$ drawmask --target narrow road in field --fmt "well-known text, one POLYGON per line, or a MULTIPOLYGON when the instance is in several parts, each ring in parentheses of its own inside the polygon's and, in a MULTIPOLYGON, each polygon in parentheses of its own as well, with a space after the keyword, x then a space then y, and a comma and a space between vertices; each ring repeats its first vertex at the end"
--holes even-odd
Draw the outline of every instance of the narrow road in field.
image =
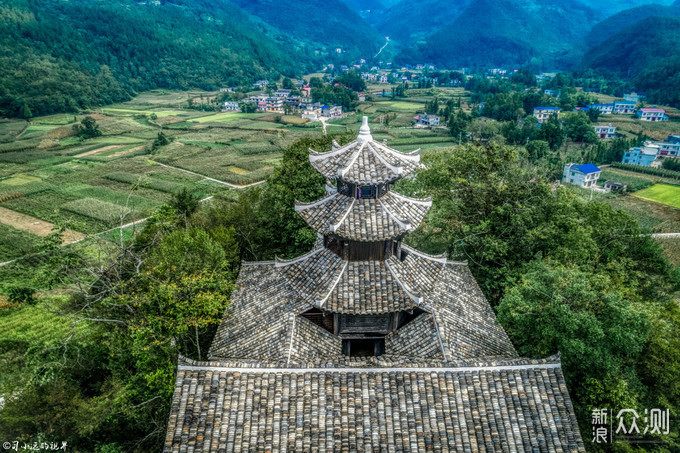
POLYGON ((264 183, 267 180, 258 181, 250 184, 242 185, 238 185, 219 180, 212 178, 206 176, 189 170, 160 163, 155 161, 150 161, 164 167, 173 169, 204 178, 206 180, 211 181, 237 189, 241 189, 253 186, 264 183))
POLYGON ((675 232, 677 233, 657 233, 651 234, 652 237, 657 238, 665 238, 680 237, 680 232, 675 232))

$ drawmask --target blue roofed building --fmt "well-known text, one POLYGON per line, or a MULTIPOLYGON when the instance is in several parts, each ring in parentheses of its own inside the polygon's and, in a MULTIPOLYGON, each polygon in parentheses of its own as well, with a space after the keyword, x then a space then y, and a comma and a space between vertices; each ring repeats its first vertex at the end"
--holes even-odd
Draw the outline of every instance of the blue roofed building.
POLYGON ((581 165, 573 163, 569 163, 564 166, 564 169, 562 181, 566 183, 574 184, 586 188, 590 188, 595 186, 601 174, 601 170, 595 165, 591 163, 581 165))

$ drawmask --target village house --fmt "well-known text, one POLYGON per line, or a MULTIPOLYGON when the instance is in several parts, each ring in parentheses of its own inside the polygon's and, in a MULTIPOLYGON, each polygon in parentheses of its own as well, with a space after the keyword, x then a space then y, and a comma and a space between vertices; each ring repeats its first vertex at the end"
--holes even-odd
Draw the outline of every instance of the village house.
POLYGON ((560 97, 561 95, 561 90, 545 89, 544 92, 544 94, 552 97, 560 97))
POLYGON ((623 154, 622 163, 629 164, 652 167, 655 166, 656 159, 659 154, 660 148, 658 144, 646 142, 641 146, 632 148, 623 154))
POLYGON ((273 94, 274 97, 288 98, 291 94, 291 90, 289 89, 280 89, 276 91, 273 94))
POLYGON ((634 93, 630 93, 624 94, 624 100, 627 101, 632 102, 636 104, 641 100, 645 99, 647 97, 643 95, 638 93, 632 92, 634 93))
POLYGON ((227 101, 222 104, 221 110, 222 108, 222 111, 236 111, 236 112, 240 111, 240 109, 239 102, 231 101, 227 101))
POLYGON ((595 165, 591 163, 579 165, 574 163, 569 163, 564 166, 564 169, 562 181, 568 183, 580 186, 586 188, 591 188, 595 186, 601 174, 601 170, 595 165))
POLYGON ((270 112, 283 113, 284 111, 283 106, 284 102, 284 98, 280 97, 268 97, 266 101, 266 111, 270 112))
POLYGON ((415 124, 418 126, 431 127, 438 127, 440 124, 440 117, 436 115, 420 114, 414 117, 415 124))
POLYGON ((587 107, 590 109, 597 109, 599 110, 601 115, 603 115, 612 114, 614 109, 614 104, 613 103, 610 103, 606 104, 592 104, 587 107))
POLYGON ((220 88, 219 92, 232 92, 232 93, 236 91, 236 88, 234 87, 229 87, 225 88, 220 88))
POLYGON ((595 125, 594 128, 597 135, 602 139, 609 139, 613 138, 616 134, 616 127, 614 127, 610 124, 605 126, 603 125, 595 125))
POLYGON ((360 102, 364 102, 366 101, 366 97, 364 93, 358 93, 357 95, 359 103, 360 102))
POLYGON ((680 157, 680 136, 673 135, 669 135, 665 142, 660 142, 654 143, 659 146, 659 157, 673 157, 675 158, 680 157))
POLYGON ((405 154, 373 139, 365 116, 357 138, 343 147, 335 141, 328 152, 309 151, 309 162, 328 182, 326 195, 311 203, 295 202, 294 210, 318 235, 310 251, 294 258, 242 263, 233 294, 205 359, 196 361, 180 355, 164 445, 164 453, 234 451, 302 452, 315 451, 411 452, 434 451, 586 451, 562 370, 560 355, 533 359, 520 357, 471 273, 468 263, 422 252, 403 243, 405 236, 417 229, 432 206, 432 200, 405 196, 394 191, 394 183, 421 167, 419 149, 405 154))
POLYGON ((641 108, 637 111, 637 115, 640 120, 645 121, 649 121, 653 122, 658 121, 668 121, 669 117, 665 114, 665 110, 661 108, 641 108))
POLYGON ((539 124, 542 124, 548 121, 551 116, 557 116, 558 119, 560 114, 560 109, 556 107, 535 107, 533 111, 533 116, 537 119, 539 124))
POLYGON ((257 80, 253 85, 258 88, 263 89, 267 87, 269 83, 267 80, 257 80))
POLYGON ((606 192, 622 192, 626 190, 627 186, 627 185, 621 182, 619 182, 611 180, 607 180, 604 185, 604 188, 606 192))
POLYGON ((331 106, 327 105, 323 105, 321 108, 321 116, 331 118, 337 118, 342 117, 342 106, 340 105, 335 105, 331 106))
POLYGON ((631 115, 635 113, 636 102, 634 102, 623 100, 625 101, 615 101, 614 105, 613 114, 627 114, 631 115))
POLYGON ((383 72, 380 76, 379 83, 383 84, 384 83, 388 83, 389 81, 388 74, 384 73, 383 72))

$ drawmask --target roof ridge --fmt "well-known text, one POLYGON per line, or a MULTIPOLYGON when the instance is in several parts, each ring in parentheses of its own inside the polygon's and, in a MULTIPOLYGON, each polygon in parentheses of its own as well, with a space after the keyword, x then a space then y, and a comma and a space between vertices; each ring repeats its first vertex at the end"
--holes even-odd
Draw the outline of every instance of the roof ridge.
POLYGON ((311 163, 317 160, 324 159, 335 156, 344 152, 357 143, 356 140, 340 148, 326 152, 318 152, 309 147, 309 155, 310 153, 309 159, 311 163))
POLYGON ((446 253, 443 253, 439 255, 433 255, 427 254, 416 249, 408 246, 402 243, 402 247, 415 255, 420 257, 426 259, 434 261, 439 262, 445 265, 447 264, 448 260, 446 253))
POLYGON ((367 143, 368 147, 381 163, 387 167, 399 176, 403 173, 403 167, 399 166, 395 166, 391 164, 385 159, 372 147, 370 143, 367 143))
POLYGON ((377 145, 377 147, 395 156, 409 160, 414 160, 419 163, 420 157, 419 153, 422 148, 418 148, 414 150, 407 153, 403 153, 396 150, 390 148, 376 141, 372 141, 377 145))
POLYGON ((338 276, 331 286, 327 294, 321 301, 317 301, 318 306, 322 308, 323 305, 328 299, 340 281, 342 277, 346 271, 348 267, 349 261, 345 261, 345 263, 342 270, 339 274, 338 276))
POLYGON ((329 228, 331 232, 336 232, 340 226, 344 221, 347 217, 353 208, 356 199, 352 198, 352 201, 343 215, 335 224, 330 224, 329 228))
POLYGON ((428 207, 432 206, 432 197, 420 198, 416 198, 407 196, 391 190, 388 193, 402 200, 408 201, 417 204, 427 205, 428 207))
POLYGON ((276 263, 275 260, 266 260, 264 261, 243 261, 241 262, 241 266, 248 266, 267 265, 271 265, 276 263))
POLYGON ((358 148, 353 154, 348 164, 338 169, 338 176, 342 177, 356 161, 359 155, 360 155, 366 144, 366 142, 361 142, 360 146, 358 148))
POLYGON ((319 253, 326 249, 322 248, 317 248, 305 254, 289 260, 282 259, 275 256, 275 267, 283 267, 289 265, 294 264, 298 262, 303 261, 319 253))
POLYGON ((313 202, 302 202, 295 200, 295 204, 294 209, 296 212, 323 204, 328 201, 335 198, 339 194, 335 191, 334 193, 328 194, 320 199, 313 202))
POLYGON ((382 208, 388 215, 391 218, 403 229, 407 232, 409 230, 411 226, 410 224, 410 220, 406 219, 408 223, 406 223, 397 218, 396 215, 391 212, 385 205, 381 200, 382 199, 378 198, 378 202, 382 208))
POLYGON ((392 268, 388 260, 384 260, 385 263, 390 273, 401 289, 419 306, 424 300, 424 298, 416 296, 410 292, 410 287, 400 280, 399 278, 392 268))

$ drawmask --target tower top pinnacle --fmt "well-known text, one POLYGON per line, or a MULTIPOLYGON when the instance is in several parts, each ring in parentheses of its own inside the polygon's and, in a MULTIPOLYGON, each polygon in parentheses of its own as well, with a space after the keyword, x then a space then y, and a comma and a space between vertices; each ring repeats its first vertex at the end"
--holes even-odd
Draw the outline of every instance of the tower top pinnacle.
POLYGON ((363 116, 362 121, 362 125, 359 132, 359 136, 357 137, 357 141, 362 142, 369 141, 373 140, 368 123, 368 118, 367 116, 363 116))

